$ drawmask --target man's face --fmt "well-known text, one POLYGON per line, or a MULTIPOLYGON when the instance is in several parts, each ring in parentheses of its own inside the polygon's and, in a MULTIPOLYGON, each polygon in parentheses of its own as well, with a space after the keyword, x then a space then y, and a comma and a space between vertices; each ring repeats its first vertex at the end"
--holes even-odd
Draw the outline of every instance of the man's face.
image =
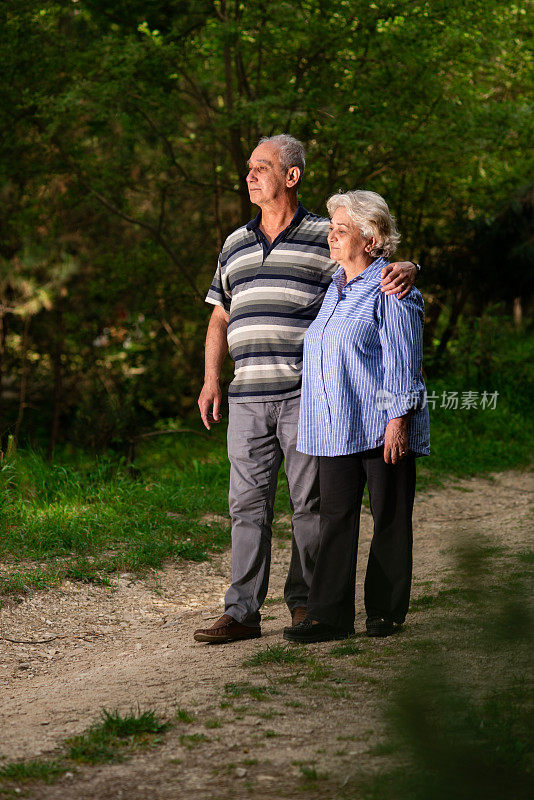
POLYGON ((274 143, 266 142, 257 146, 252 153, 248 162, 249 171, 247 177, 247 183, 251 202, 259 206, 274 203, 286 193, 287 188, 286 176, 281 167, 279 156, 279 149, 274 143))

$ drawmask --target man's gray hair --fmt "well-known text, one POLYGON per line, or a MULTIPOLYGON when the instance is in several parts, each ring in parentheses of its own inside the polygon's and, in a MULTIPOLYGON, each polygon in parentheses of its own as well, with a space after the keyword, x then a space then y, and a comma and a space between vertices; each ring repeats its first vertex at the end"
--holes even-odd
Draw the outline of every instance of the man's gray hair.
POLYGON ((305 169, 305 150, 303 144, 298 140, 288 134, 281 134, 270 137, 262 137, 257 144, 272 143, 278 146, 280 164, 284 174, 292 167, 298 167, 300 170, 300 178, 297 187, 299 186, 305 169))
POLYGON ((401 238, 397 230, 395 219, 391 214, 385 200, 378 194, 372 191, 356 190, 337 194, 330 197, 327 202, 327 208, 331 218, 335 211, 339 207, 345 208, 349 217, 360 230, 364 239, 375 238, 376 244, 369 253, 374 258, 382 256, 389 257, 394 253, 401 238))

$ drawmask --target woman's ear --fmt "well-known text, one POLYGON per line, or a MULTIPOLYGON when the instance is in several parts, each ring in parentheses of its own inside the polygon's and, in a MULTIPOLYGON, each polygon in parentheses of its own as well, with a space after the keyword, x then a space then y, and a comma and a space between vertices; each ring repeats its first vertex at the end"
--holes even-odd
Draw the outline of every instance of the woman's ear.
POLYGON ((376 239, 373 237, 369 238, 366 243, 364 248, 365 252, 370 253, 376 245, 376 239))

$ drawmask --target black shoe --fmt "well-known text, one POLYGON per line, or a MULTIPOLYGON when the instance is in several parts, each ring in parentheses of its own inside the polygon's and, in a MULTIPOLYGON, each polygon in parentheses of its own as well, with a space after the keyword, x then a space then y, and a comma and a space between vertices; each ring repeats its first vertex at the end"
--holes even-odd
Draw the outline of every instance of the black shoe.
POLYGON ((354 634, 354 629, 342 629, 322 623, 313 624, 312 619, 306 619, 294 626, 284 628, 283 638, 290 641, 304 643, 309 643, 344 639, 354 634))
POLYGON ((367 635, 373 637, 386 637, 392 634, 401 627, 400 625, 387 618, 381 617, 369 617, 366 621, 366 625, 367 635))

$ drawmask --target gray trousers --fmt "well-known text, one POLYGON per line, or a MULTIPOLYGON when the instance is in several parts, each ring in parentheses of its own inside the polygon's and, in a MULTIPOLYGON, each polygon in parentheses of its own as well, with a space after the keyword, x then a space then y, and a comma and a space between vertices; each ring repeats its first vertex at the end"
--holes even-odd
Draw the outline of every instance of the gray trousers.
POLYGON ((229 507, 232 520, 232 583, 225 596, 225 611, 237 621, 257 625, 260 619, 259 610, 267 593, 270 569, 273 510, 279 470, 283 459, 289 488, 292 513, 292 555, 284 592, 285 600, 290 610, 306 604, 319 545, 320 533, 319 504, 318 458, 296 452, 296 445, 300 397, 279 401, 230 404, 228 435, 228 453, 231 467, 230 478, 229 507))

